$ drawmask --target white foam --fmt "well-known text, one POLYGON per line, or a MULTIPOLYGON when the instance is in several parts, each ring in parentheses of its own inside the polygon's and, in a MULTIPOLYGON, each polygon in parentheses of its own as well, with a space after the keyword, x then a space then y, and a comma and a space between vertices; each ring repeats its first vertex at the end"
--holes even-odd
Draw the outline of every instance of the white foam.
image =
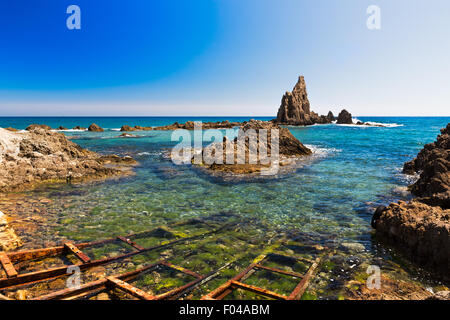
POLYGON ((388 128, 399 127, 405 126, 403 124, 391 123, 384 123, 369 121, 364 122, 356 118, 352 118, 352 120, 353 124, 338 124, 339 126, 356 127, 364 128, 373 127, 384 127, 388 128), (359 122, 363 122, 365 124, 358 125, 357 123, 359 122))

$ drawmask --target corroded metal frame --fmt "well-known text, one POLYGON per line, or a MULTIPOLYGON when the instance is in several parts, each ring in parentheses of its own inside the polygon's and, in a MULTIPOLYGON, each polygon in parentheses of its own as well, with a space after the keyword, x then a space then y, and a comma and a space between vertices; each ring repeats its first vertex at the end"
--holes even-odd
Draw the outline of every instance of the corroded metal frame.
MULTIPOLYGON (((98 266, 107 264, 133 256, 151 251, 165 248, 186 241, 204 237, 210 234, 215 233, 229 226, 231 224, 224 224, 223 226, 217 227, 213 230, 186 237, 182 237, 172 241, 165 241, 157 245, 145 248, 140 246, 130 239, 148 234, 157 230, 172 231, 164 227, 158 227, 151 230, 126 236, 120 236, 104 240, 75 244, 71 242, 65 242, 64 245, 55 247, 11 252, 0 252, 0 263, 6 273, 6 278, 0 279, 0 289, 11 289, 20 286, 33 284, 41 281, 54 279, 63 276, 67 274, 68 268, 75 266, 73 265, 66 265, 59 267, 38 271, 23 273, 18 272, 14 267, 14 263, 28 261, 67 254, 73 254, 82 262, 74 265, 82 270, 86 270, 98 266), (90 257, 83 252, 82 249, 115 242, 119 240, 135 251, 112 257, 92 261, 90 257)), ((213 227, 212 225, 201 220, 195 222, 202 223, 209 227, 213 227)), ((174 224, 181 225, 188 224, 190 221, 174 224)))
POLYGON ((281 300, 299 300, 307 288, 312 277, 320 262, 320 257, 319 257, 312 261, 307 259, 288 256, 278 253, 269 252, 271 253, 264 254, 260 256, 251 264, 245 269, 237 275, 222 285, 212 291, 201 298, 203 300, 222 300, 236 289, 241 289, 255 293, 272 299, 281 300), (282 274, 301 279, 301 280, 294 289, 288 296, 282 295, 272 291, 262 288, 246 284, 243 282, 247 279, 258 269, 265 270, 274 273, 282 274), (267 267, 261 264, 264 259, 271 255, 275 255, 290 259, 303 260, 312 263, 305 274, 296 273, 274 268, 267 267))

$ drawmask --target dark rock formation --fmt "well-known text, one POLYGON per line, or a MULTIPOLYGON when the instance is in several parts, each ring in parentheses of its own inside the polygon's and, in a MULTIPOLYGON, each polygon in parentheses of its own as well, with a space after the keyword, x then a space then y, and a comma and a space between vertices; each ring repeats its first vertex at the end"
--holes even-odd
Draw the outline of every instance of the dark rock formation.
POLYGON ((86 128, 78 126, 77 126, 72 129, 74 130, 86 130, 86 128))
POLYGON ((320 116, 316 113, 310 110, 310 103, 308 99, 305 80, 303 76, 300 76, 297 83, 291 92, 286 92, 282 98, 281 105, 279 108, 277 115, 277 122, 281 124, 296 125, 311 125, 317 123, 330 123, 328 116, 320 116))
POLYGON ((409 174, 420 173, 420 178, 410 188, 412 193, 421 199, 421 201, 433 205, 438 205, 446 209, 450 208, 450 122, 445 128, 441 130, 441 135, 438 136, 435 142, 425 145, 423 149, 419 152, 416 158, 411 161, 404 164, 403 172, 409 174))
POLYGON ((68 130, 66 127, 60 126, 56 129, 59 130, 68 130))
POLYGON ((331 122, 335 120, 335 118, 332 112, 330 110, 327 115, 327 119, 330 123, 331 122))
POLYGON ((90 125, 88 129, 88 131, 95 132, 102 132, 105 130, 103 129, 99 126, 94 123, 90 125))
MULTIPOLYGON (((223 121, 213 122, 203 122, 201 123, 202 127, 203 130, 210 129, 230 129, 241 125, 241 123, 235 122, 231 122, 227 120, 223 121)), ((153 130, 174 130, 179 129, 194 130, 195 125, 194 121, 187 121, 186 123, 182 124, 175 122, 176 123, 170 125, 157 127, 153 128, 153 130)))
POLYGON ((351 124, 353 123, 352 116, 347 110, 343 109, 339 114, 337 120, 337 124, 351 124))
POLYGON ((104 157, 94 152, 89 151, 68 140, 64 134, 50 131, 39 128, 26 132, 11 132, 0 128, 0 192, 6 192, 19 190, 32 189, 36 184, 44 182, 75 182, 93 179, 101 179, 124 174, 130 174, 132 170, 123 170, 123 166, 134 164, 130 157, 122 158, 115 156, 104 157), (119 164, 120 161, 121 167, 106 166, 106 164, 119 164))

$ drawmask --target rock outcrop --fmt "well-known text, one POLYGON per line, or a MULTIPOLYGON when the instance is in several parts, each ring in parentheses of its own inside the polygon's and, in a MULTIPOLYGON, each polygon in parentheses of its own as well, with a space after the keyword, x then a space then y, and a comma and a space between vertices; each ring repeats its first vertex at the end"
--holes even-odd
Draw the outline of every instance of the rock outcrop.
POLYGON ((251 120, 248 122, 244 122, 240 128, 238 135, 233 141, 229 141, 225 136, 223 142, 212 143, 201 150, 201 159, 205 160, 205 154, 221 161, 214 161, 214 163, 195 163, 195 155, 192 162, 213 171, 218 171, 241 175, 246 174, 258 173, 265 169, 271 168, 275 163, 271 163, 272 149, 272 129, 277 129, 279 137, 278 142, 279 161, 276 165, 284 166, 290 164, 289 159, 310 155, 312 151, 295 138, 287 128, 283 128, 272 122, 268 121, 251 120), (267 131, 267 139, 261 139, 261 129, 267 131), (261 146, 266 150, 267 158, 260 154, 261 146), (238 147, 239 140, 244 142, 242 149, 238 147), (250 159, 251 154, 255 155, 256 159, 253 163, 250 159), (254 138, 248 135, 253 131, 249 131, 254 129, 254 138), (223 154, 216 156, 218 151, 222 150, 223 154), (243 163, 238 161, 239 158, 244 159, 243 163), (233 163, 229 164, 228 159, 232 159, 233 163))
POLYGON ((329 116, 320 116, 316 113, 311 111, 306 88, 306 84, 303 76, 300 76, 297 83, 291 92, 286 92, 282 98, 280 106, 277 115, 277 122, 281 124, 294 125, 310 125, 318 123, 331 123, 329 116))
POLYGON ((13 250, 17 248, 22 245, 22 241, 20 239, 9 225, 7 220, 6 215, 1 212, 0 213, 0 251, 8 251, 13 250))
POLYGON ((450 261, 450 159, 450 124, 447 125, 438 137, 436 142, 426 145, 414 160, 405 163, 403 171, 408 174, 420 173, 420 178, 410 188, 411 192, 418 197, 408 203, 402 201, 391 204, 386 208, 379 207, 372 218, 372 226, 377 230, 377 235, 393 244, 414 261, 440 273, 445 278, 449 279, 450 261))
POLYGON ((52 128, 50 126, 41 124, 33 124, 29 125, 26 129, 27 131, 31 131, 38 128, 46 130, 51 130, 52 128))
POLYGON ((411 192, 423 202, 433 205, 438 205, 446 209, 450 209, 450 123, 443 129, 435 142, 425 145, 423 149, 419 152, 416 158, 411 161, 404 164, 403 173, 410 174, 419 173, 420 177, 410 188, 411 192))
POLYGON ((344 109, 339 113, 336 124, 351 124, 353 123, 352 116, 347 110, 344 109))
POLYGON ((88 131, 95 132, 102 132, 105 130, 96 124, 94 123, 92 124, 88 127, 88 131))
MULTIPOLYGON (((122 168, 130 165, 132 161, 126 157, 120 167, 108 165, 111 161, 94 152, 86 150, 67 139, 64 134, 50 131, 39 128, 26 132, 11 132, 0 128, 0 192, 5 192, 28 189, 39 183, 46 182, 74 182, 92 179, 102 179, 118 175, 131 173, 130 169, 122 168)), ((114 162, 117 164, 117 158, 114 162)))

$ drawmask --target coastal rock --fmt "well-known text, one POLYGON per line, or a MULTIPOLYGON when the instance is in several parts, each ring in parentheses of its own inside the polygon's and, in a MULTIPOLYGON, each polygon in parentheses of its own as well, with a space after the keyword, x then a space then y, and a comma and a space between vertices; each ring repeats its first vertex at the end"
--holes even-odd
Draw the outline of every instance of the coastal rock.
POLYGON ((437 206, 431 206, 414 200, 408 203, 401 201, 397 203, 392 203, 380 213, 380 215, 375 224, 377 235, 390 243, 394 244, 398 248, 412 260, 429 268, 448 276, 450 261, 450 209, 443 209, 437 206))
POLYGON ((21 246, 22 245, 22 241, 21 240, 16 234, 12 228, 8 225, 8 222, 5 214, 1 212, 0 213, 0 251, 8 251, 13 250, 21 246))
POLYGON ((125 125, 121 127, 120 131, 123 132, 137 131, 137 129, 128 125, 125 125))
POLYGON ((61 126, 60 126, 56 129, 59 130, 68 130, 68 128, 61 126))
POLYGON ((277 122, 281 124, 296 125, 311 125, 317 123, 329 123, 331 122, 327 116, 320 116, 316 113, 311 111, 307 93, 305 80, 303 76, 300 76, 297 83, 291 92, 287 92, 283 95, 277 115, 277 122))
POLYGON ((72 129, 74 130, 88 130, 86 128, 78 126, 77 126, 72 129))
POLYGON ((327 118, 330 123, 335 120, 335 118, 332 112, 330 110, 327 115, 327 118))
MULTIPOLYGON (((231 122, 227 120, 223 121, 213 122, 201 122, 201 126, 202 130, 213 129, 230 129, 241 125, 241 123, 237 122, 231 122)), ((153 130, 174 130, 178 129, 193 130, 195 129, 195 122, 193 121, 187 121, 186 123, 182 124, 176 122, 170 125, 157 127, 153 128, 153 130)))
POLYGON ((26 129, 27 131, 31 131, 38 128, 46 130, 51 130, 52 128, 50 126, 41 124, 33 124, 29 125, 26 129))
POLYGON ((416 158, 411 161, 404 164, 403 172, 407 174, 421 173, 419 179, 410 187, 411 193, 420 198, 420 200, 431 205, 438 205, 444 208, 450 208, 450 123, 443 129, 435 142, 425 145, 423 149, 419 152, 416 158))
POLYGON ((277 129, 279 136, 279 147, 280 163, 289 158, 311 155, 312 151, 295 138, 287 128, 283 128, 272 122, 268 121, 251 120, 248 122, 244 122, 241 127, 236 138, 231 142, 226 136, 222 142, 212 143, 201 150, 202 160, 201 164, 195 162, 195 155, 192 162, 214 171, 228 172, 235 174, 251 174, 260 172, 264 169, 270 168, 274 163, 265 163, 260 155, 258 146, 263 146, 267 151, 267 155, 270 159, 272 152, 271 129, 277 129), (219 161, 214 161, 214 163, 210 164, 204 162, 205 154, 219 161), (267 131, 267 139, 260 140, 261 128, 267 131), (238 140, 243 141, 243 149, 238 148, 238 140), (254 162, 250 161, 250 154, 256 155, 256 159, 254 162), (249 137, 250 132, 254 132, 254 138, 249 137), (217 150, 222 151, 221 155, 216 154, 217 150), (232 163, 228 163, 227 159, 232 159, 232 163), (242 162, 237 161, 239 158, 244 159, 242 162))
POLYGON ((10 131, 12 132, 16 132, 20 130, 10 127, 7 128, 4 129, 10 131))
POLYGON ((347 110, 343 109, 339 114, 337 120, 337 124, 351 124, 353 123, 352 116, 347 110))
POLYGON ((99 126, 96 124, 94 123, 90 125, 88 129, 88 131, 95 132, 102 132, 105 130, 103 129, 99 126))
MULTIPOLYGON (((120 168, 105 166, 106 162, 102 156, 94 152, 84 149, 67 139, 64 134, 38 128, 31 131, 14 133, 0 128, 0 192, 6 192, 33 188, 34 184, 45 182, 74 182, 92 179, 102 179, 123 174, 130 174, 131 170, 124 170, 122 166, 132 164, 128 158, 124 158, 120 168)), ((114 163, 119 162, 115 159, 114 163)))

